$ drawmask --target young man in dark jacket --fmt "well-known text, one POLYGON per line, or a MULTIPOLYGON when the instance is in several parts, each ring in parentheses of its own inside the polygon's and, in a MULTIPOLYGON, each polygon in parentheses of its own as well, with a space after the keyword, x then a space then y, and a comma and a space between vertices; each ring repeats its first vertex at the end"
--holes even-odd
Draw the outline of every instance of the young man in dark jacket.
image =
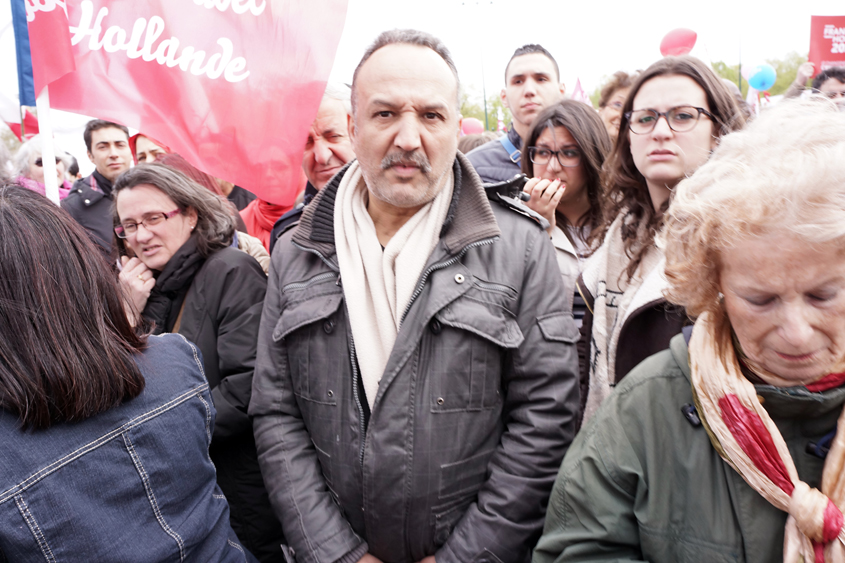
POLYGON ((87 177, 76 181, 69 195, 61 202, 61 206, 79 223, 84 227, 106 256, 110 255, 113 248, 112 185, 119 175, 130 168, 133 159, 129 141, 129 132, 125 126, 98 119, 87 122, 84 134, 88 157, 96 167, 95 171, 87 177))
POLYGON ((536 116, 544 109, 562 99, 566 87, 560 81, 558 64, 549 52, 540 45, 530 44, 517 48, 505 69, 505 85, 500 94, 503 103, 510 111, 513 119, 509 129, 504 137, 489 142, 469 152, 467 156, 484 183, 495 183, 508 180, 521 173, 522 138, 526 137, 536 116))
POLYGON ((578 404, 576 341, 579 333, 562 296, 574 289, 564 288, 547 235, 537 223, 499 204, 491 204, 470 163, 456 151, 459 125, 457 72, 446 48, 436 39, 422 32, 397 30, 382 34, 361 61, 354 75, 352 141, 358 160, 341 169, 305 210, 298 228, 283 235, 275 247, 262 318, 251 406, 259 460, 272 504, 298 563, 450 563, 527 561, 542 528, 546 502, 562 458, 572 439, 578 404))

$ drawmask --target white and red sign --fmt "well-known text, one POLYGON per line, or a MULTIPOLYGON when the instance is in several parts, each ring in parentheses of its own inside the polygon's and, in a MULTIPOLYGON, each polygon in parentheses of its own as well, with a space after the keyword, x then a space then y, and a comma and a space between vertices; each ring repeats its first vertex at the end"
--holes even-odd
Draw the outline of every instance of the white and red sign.
POLYGON ((53 108, 91 115, 131 126, 165 143, 203 171, 245 187, 271 203, 290 204, 300 186, 300 164, 307 131, 316 113, 331 68, 345 19, 348 0, 52 0, 26 0, 36 93, 47 83, 53 108), (63 24, 66 33, 57 33, 56 20, 63 24))
POLYGON ((845 66, 845 16, 811 16, 811 37, 808 61, 814 63, 816 74, 835 66, 845 66))

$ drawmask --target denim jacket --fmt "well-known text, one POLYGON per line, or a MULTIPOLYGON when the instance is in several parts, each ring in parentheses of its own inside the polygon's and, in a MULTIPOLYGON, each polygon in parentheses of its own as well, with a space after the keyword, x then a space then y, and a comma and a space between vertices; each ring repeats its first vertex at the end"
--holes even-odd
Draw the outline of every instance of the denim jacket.
POLYGON ((0 540, 0 562, 109 561, 190 561, 251 562, 255 559, 243 550, 229 523, 229 507, 215 480, 215 469, 207 453, 216 416, 198 350, 180 335, 150 336, 148 348, 135 359, 147 383, 140 396, 82 422, 58 424, 46 430, 21 430, 16 415, 0 409, 0 540))

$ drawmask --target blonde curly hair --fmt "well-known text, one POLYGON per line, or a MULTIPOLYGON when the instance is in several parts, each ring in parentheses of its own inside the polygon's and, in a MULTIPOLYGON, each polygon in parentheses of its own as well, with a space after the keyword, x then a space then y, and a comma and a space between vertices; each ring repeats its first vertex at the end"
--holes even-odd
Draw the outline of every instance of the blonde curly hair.
POLYGON ((685 307, 689 315, 695 317, 706 311, 719 315, 720 256, 744 237, 765 235, 769 233, 787 233, 810 245, 834 244, 845 250, 845 114, 838 112, 833 104, 820 96, 808 99, 787 101, 767 110, 743 130, 724 136, 709 161, 700 167, 695 174, 678 185, 657 241, 666 251, 666 273, 670 286, 666 294, 668 300, 685 307))

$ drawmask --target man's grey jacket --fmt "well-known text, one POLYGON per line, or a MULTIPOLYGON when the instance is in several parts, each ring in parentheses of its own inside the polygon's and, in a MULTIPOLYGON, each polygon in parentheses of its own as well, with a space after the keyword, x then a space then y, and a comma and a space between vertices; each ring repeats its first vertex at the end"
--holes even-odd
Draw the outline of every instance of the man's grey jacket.
POLYGON ((260 464, 271 500, 298 563, 356 562, 367 551, 386 563, 412 563, 434 553, 438 563, 525 562, 542 529, 546 504, 561 460, 573 437, 579 397, 575 343, 579 334, 566 304, 565 292, 547 234, 533 221, 488 200, 479 179, 464 155, 456 156, 454 196, 437 245, 423 271, 384 372, 371 415, 362 390, 334 244, 333 212, 342 170, 306 208, 298 228, 282 235, 274 251, 260 332, 251 406, 260 464))

